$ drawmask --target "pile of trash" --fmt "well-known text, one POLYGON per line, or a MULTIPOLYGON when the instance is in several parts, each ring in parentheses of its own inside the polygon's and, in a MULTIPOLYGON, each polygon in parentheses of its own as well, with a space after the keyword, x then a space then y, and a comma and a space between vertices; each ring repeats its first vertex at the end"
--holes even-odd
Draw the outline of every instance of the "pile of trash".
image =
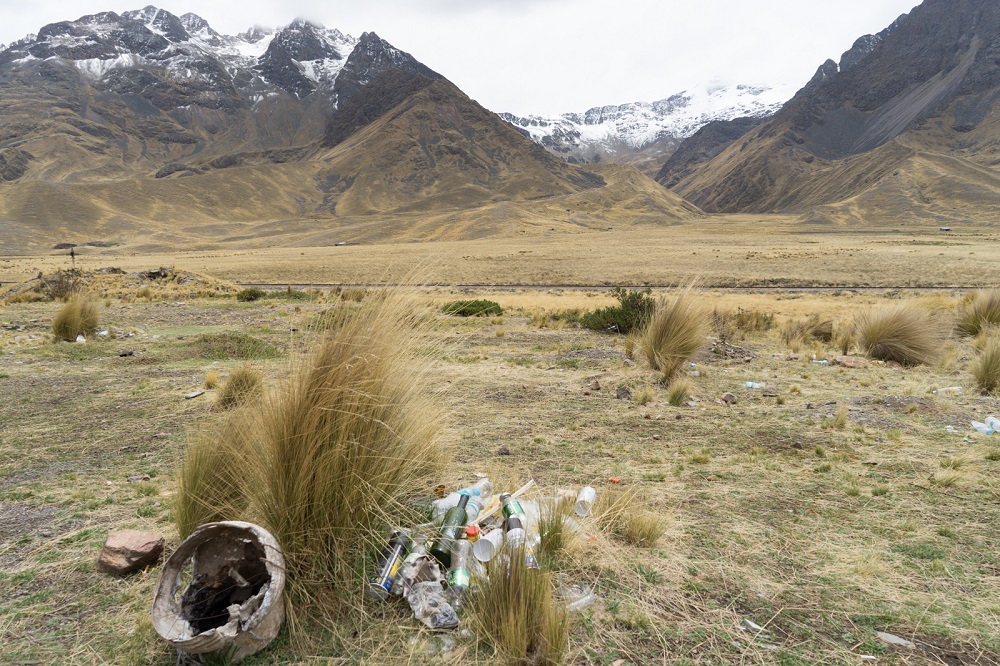
MULTIPOLYGON (((526 569, 538 569, 538 562, 534 553, 540 542, 541 502, 520 499, 535 483, 530 482, 513 493, 504 493, 494 496, 494 487, 488 478, 482 478, 475 483, 432 502, 432 521, 407 529, 400 527, 394 529, 367 585, 367 594, 382 601, 394 596, 406 599, 417 619, 433 630, 453 629, 459 625, 462 608, 475 580, 481 577, 485 565, 495 559, 509 558, 514 554, 524 558, 526 569)), ((549 502, 572 502, 575 515, 582 517, 589 515, 596 496, 595 488, 587 486, 578 491, 560 490, 549 502)), ((573 518, 566 518, 569 529, 580 529, 573 518)), ((584 607, 579 598, 573 598, 574 610, 584 607)))

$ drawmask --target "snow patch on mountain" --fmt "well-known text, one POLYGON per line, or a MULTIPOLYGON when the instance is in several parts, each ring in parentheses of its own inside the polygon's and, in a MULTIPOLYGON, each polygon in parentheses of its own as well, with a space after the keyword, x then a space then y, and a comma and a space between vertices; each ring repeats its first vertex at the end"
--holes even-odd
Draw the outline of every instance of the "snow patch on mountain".
POLYGON ((657 101, 595 107, 581 113, 565 113, 557 116, 500 114, 502 118, 520 129, 537 142, 555 152, 589 161, 611 157, 617 153, 640 150, 657 142, 679 142, 710 122, 748 116, 763 117, 774 113, 795 94, 797 87, 790 85, 725 85, 719 82, 708 82, 657 101))

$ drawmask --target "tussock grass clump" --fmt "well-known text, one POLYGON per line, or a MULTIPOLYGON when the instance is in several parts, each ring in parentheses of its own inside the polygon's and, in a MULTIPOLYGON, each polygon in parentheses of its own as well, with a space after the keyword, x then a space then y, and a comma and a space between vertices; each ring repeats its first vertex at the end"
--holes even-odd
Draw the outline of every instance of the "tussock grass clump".
POLYGON ((475 634, 495 649, 500 663, 511 666, 560 664, 567 647, 569 635, 568 613, 562 603, 554 597, 552 575, 542 570, 530 569, 525 565, 523 549, 515 548, 503 556, 495 558, 487 568, 487 572, 477 583, 477 592, 468 599, 468 616, 475 634))
POLYGON ((74 295, 62 306, 54 318, 52 325, 52 331, 57 339, 67 341, 75 341, 80 334, 86 337, 92 336, 96 331, 99 323, 98 306, 83 295, 74 295))
POLYGON ((571 541, 573 536, 567 523, 572 507, 571 503, 561 501, 557 499, 552 499, 540 503, 538 526, 540 543, 536 553, 538 560, 542 567, 550 570, 554 568, 558 561, 560 553, 565 550, 571 541))
POLYGON ((482 299, 475 300, 459 300, 448 303, 442 307, 442 312, 449 315, 465 317, 494 316, 498 316, 503 315, 504 311, 502 307, 494 301, 482 299))
POLYGON ((782 339, 787 345, 798 344, 813 340, 829 343, 833 338, 833 320, 821 317, 817 312, 802 320, 793 320, 786 322, 782 329, 782 339))
POLYGON ((858 344, 870 357, 885 361, 892 361, 909 366, 932 363, 938 358, 944 338, 941 328, 929 312, 914 304, 905 302, 873 308, 855 317, 854 326, 858 344))
POLYGON ((215 370, 211 370, 206 373, 204 384, 205 389, 214 389, 218 386, 220 379, 219 372, 215 370))
POLYGON ((661 371, 664 383, 669 383, 687 362, 705 345, 708 324, 706 314, 695 301, 690 290, 685 290, 673 298, 659 301, 653 314, 641 335, 640 347, 649 364, 652 369, 661 371))
POLYGON ((671 382, 667 391, 667 400, 670 405, 677 407, 684 405, 690 400, 694 386, 692 381, 687 377, 680 377, 671 382))
POLYGON ((983 347, 981 351, 972 364, 972 374, 980 390, 985 393, 996 393, 1000 388, 1000 337, 993 337, 983 347))
POLYGON ((634 394, 634 398, 635 403, 641 406, 644 406, 655 400, 656 394, 652 387, 644 385, 637 389, 634 394))
POLYGON ((259 397, 263 390, 263 378, 260 372, 251 366, 243 366, 234 370, 220 391, 215 406, 219 409, 228 409, 245 404, 259 397))
POLYGON ((712 326, 716 336, 724 342, 732 340, 743 340, 747 335, 769 331, 774 327, 774 315, 756 310, 748 310, 738 306, 735 312, 731 310, 715 308, 712 313, 712 326))
POLYGON ((194 440, 178 473, 179 487, 176 512, 185 528, 206 517, 249 520, 265 527, 281 544, 286 558, 291 605, 290 628, 298 636, 303 617, 323 622, 346 610, 366 576, 365 555, 380 546, 390 525, 419 523, 416 509, 405 501, 426 490, 447 462, 447 450, 440 438, 441 408, 427 387, 426 363, 416 352, 423 342, 422 321, 404 301, 405 296, 381 292, 358 308, 334 310, 322 338, 310 356, 294 365, 284 385, 247 408, 233 410, 218 428, 194 440), (308 607, 301 616, 293 611, 296 607, 308 607))
POLYGON ((968 336, 976 336, 986 327, 1000 325, 1000 290, 995 289, 987 292, 976 292, 959 310, 956 327, 959 332, 968 336))
POLYGON ((598 494, 594 512, 597 523, 603 530, 630 544, 643 547, 653 547, 666 531, 670 521, 664 516, 644 509, 647 504, 636 491, 613 489, 598 494))

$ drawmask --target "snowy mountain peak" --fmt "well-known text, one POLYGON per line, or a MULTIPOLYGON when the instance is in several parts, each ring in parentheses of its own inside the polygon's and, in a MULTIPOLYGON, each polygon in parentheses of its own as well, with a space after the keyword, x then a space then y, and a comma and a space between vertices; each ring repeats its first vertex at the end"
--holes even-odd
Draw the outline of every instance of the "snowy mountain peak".
POLYGON ((727 85, 719 81, 710 81, 653 102, 643 102, 595 107, 581 113, 565 113, 557 116, 500 114, 502 118, 551 151, 574 161, 630 161, 628 156, 656 145, 663 147, 656 153, 670 152, 683 140, 711 121, 728 120, 739 117, 763 117, 775 113, 798 89, 789 85, 727 85))

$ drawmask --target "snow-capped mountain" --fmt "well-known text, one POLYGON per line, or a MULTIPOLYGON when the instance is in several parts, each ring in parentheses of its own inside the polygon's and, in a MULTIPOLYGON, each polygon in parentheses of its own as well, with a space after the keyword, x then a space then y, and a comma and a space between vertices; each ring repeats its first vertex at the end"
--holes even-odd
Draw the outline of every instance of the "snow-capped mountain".
POLYGON ((508 113, 500 114, 502 118, 551 151, 577 162, 612 161, 635 162, 637 154, 661 158, 673 151, 680 142, 711 121, 743 117, 764 117, 775 113, 798 89, 790 85, 742 85, 728 86, 717 83, 710 83, 686 90, 658 101, 596 107, 581 113, 566 113, 556 116, 531 115, 523 117, 508 113))
MULTIPOLYGON (((426 69, 411 57, 368 32, 359 39, 299 18, 286 26, 271 29, 257 26, 235 36, 221 35, 202 18, 190 12, 179 17, 150 5, 142 9, 121 13, 105 12, 44 26, 37 35, 30 35, 0 50, 0 68, 19 68, 34 62, 55 60, 72 65, 90 80, 96 89, 122 94, 139 93, 160 108, 191 105, 228 110, 255 104, 267 97, 284 94, 300 100, 317 92, 327 95, 335 108, 344 99, 336 84, 358 45, 363 46, 355 70, 371 70, 372 59, 386 59, 394 64, 426 69)), ((357 81, 351 81, 346 88, 356 87, 357 81)))

